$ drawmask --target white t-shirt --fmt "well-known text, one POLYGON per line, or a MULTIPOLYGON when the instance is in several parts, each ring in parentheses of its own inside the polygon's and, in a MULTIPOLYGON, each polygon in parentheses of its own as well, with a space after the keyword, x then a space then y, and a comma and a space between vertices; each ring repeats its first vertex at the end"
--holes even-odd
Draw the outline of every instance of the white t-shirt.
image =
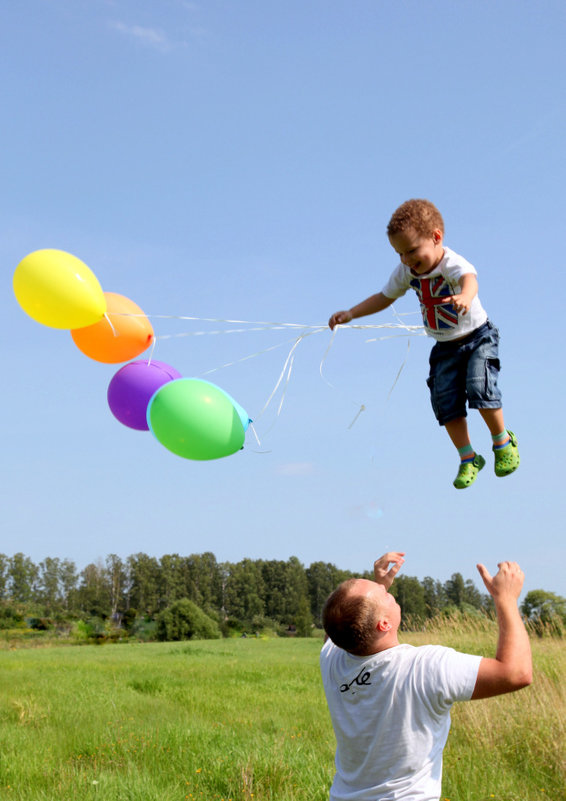
POLYGON ((337 742, 336 759, 336 773, 330 793, 330 801, 438 801, 441 791, 442 755, 450 727, 450 707, 455 702, 470 699, 474 689, 481 657, 461 653, 447 647, 430 645, 418 647, 402 644, 367 657, 355 656, 337 647, 328 639, 322 648, 320 661, 323 684, 337 742))
POLYGON ((465 315, 458 314, 451 303, 443 303, 443 298, 460 293, 460 278, 466 274, 478 275, 476 269, 465 259, 450 249, 445 247, 443 260, 429 274, 421 275, 413 274, 409 267, 400 263, 391 275, 382 292, 386 297, 396 299, 404 295, 412 287, 418 295, 426 333, 438 341, 447 341, 465 336, 478 328, 486 322, 487 315, 477 295, 473 298, 470 309, 465 315))

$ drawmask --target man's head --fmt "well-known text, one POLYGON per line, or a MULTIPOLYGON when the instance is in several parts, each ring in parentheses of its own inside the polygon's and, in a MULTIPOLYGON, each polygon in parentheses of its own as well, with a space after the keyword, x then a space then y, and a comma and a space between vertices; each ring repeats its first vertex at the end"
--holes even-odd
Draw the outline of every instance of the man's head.
POLYGON ((384 585, 364 579, 351 579, 342 583, 327 599, 323 612, 323 623, 326 633, 336 645, 353 654, 361 656, 371 654, 397 644, 397 632, 400 622, 400 610, 393 596, 386 591, 384 585))
POLYGON ((399 256, 403 264, 409 267, 414 274, 424 275, 432 271, 440 262, 444 255, 443 241, 444 229, 444 223, 439 211, 430 201, 422 199, 413 199, 402 204, 393 214, 387 228, 387 232, 390 243, 399 256))

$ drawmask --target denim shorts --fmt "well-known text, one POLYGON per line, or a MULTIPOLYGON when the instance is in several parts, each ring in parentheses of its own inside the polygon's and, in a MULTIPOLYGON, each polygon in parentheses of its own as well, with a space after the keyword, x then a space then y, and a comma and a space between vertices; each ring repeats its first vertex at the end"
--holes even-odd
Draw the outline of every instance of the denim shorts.
POLYGON ((502 404, 501 395, 497 382, 500 366, 498 351, 499 330, 489 320, 465 338, 454 341, 438 342, 433 346, 430 356, 430 373, 427 382, 430 392, 432 406, 436 417, 440 425, 444 425, 454 419, 467 416, 466 405, 474 409, 487 409, 500 408, 502 404))

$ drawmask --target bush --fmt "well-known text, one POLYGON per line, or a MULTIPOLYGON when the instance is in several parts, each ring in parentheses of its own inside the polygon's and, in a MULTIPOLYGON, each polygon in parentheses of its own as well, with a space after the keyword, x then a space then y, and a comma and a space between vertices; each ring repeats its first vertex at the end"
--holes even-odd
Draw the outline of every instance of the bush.
POLYGON ((108 642, 115 642, 122 639, 127 639, 127 633, 122 629, 112 624, 111 621, 105 620, 99 617, 94 616, 84 620, 78 620, 72 630, 72 635, 75 640, 79 642, 93 642, 97 644, 102 644, 108 642))
POLYGON ((53 625, 51 620, 47 618, 33 617, 26 618, 26 622, 29 628, 34 630, 41 631, 46 631, 52 629, 53 625))
POLYGON ((140 616, 134 621, 129 630, 129 635, 137 640, 141 642, 149 642, 154 641, 157 637, 157 622, 146 616, 140 616))
POLYGON ((221 637, 221 633, 218 624, 191 601, 185 598, 175 602, 157 616, 157 638, 162 641, 174 641, 194 639, 217 639, 221 637))
POLYGON ((0 607, 0 629, 10 629, 18 627, 27 627, 24 618, 24 614, 19 610, 7 604, 2 604, 0 607))

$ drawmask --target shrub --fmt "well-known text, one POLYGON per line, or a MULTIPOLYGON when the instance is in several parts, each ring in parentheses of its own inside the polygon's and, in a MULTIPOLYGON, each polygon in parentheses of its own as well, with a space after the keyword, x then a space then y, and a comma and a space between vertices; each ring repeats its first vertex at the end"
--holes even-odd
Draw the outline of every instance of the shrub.
POLYGON ((134 621, 129 630, 130 636, 141 642, 149 642, 154 641, 157 637, 157 622, 146 616, 140 616, 134 621))
POLYGON ((157 638, 162 641, 175 641, 193 639, 217 639, 221 637, 221 633, 218 624, 191 601, 185 598, 177 601, 157 615, 157 638))

